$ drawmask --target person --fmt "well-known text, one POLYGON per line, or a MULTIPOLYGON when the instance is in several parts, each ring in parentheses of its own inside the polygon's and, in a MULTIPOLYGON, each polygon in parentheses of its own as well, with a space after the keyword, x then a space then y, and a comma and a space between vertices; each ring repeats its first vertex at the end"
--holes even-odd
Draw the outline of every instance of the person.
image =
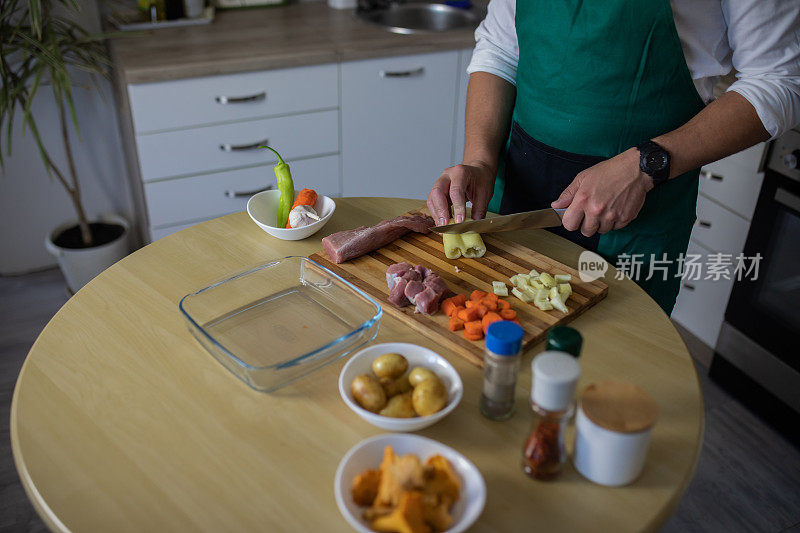
POLYGON ((554 231, 616 263, 619 257, 641 257, 645 264, 668 264, 667 275, 642 276, 636 280, 669 315, 680 287, 679 258, 685 253, 696 214, 699 167, 777 136, 800 123, 800 2, 793 0, 570 0, 555 2, 540 0, 491 0, 486 17, 476 31, 476 43, 469 69, 464 156, 461 164, 444 170, 433 186, 427 201, 431 214, 440 226, 450 217, 450 203, 456 223, 464 220, 467 200, 472 203, 472 218, 481 219, 488 210, 504 214, 550 207, 564 209, 562 226, 554 231), (714 84, 734 68, 738 78, 722 96, 713 99, 714 84))

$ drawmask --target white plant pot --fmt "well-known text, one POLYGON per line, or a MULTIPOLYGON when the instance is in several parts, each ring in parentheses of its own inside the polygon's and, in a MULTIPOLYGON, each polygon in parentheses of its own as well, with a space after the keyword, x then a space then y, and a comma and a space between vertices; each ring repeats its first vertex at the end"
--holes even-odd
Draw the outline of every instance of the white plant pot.
POLYGON ((55 237, 68 228, 77 225, 77 220, 66 222, 55 228, 45 239, 45 248, 56 257, 60 268, 66 280, 68 288, 74 293, 104 270, 126 256, 129 252, 128 238, 129 234, 129 225, 125 219, 113 214, 105 214, 90 222, 101 222, 123 226, 123 234, 116 239, 103 245, 90 248, 76 249, 65 248, 58 246, 53 242, 55 237))

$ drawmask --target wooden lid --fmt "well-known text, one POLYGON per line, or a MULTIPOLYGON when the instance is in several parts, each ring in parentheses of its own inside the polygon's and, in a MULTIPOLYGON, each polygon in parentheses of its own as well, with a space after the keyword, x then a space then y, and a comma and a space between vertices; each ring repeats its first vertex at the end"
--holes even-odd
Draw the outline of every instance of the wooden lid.
POLYGON ((632 433, 645 430, 654 425, 658 414, 658 408, 653 399, 643 389, 628 383, 609 381, 604 381, 588 385, 580 398, 580 406, 587 418, 599 426, 610 431, 625 433, 632 433))

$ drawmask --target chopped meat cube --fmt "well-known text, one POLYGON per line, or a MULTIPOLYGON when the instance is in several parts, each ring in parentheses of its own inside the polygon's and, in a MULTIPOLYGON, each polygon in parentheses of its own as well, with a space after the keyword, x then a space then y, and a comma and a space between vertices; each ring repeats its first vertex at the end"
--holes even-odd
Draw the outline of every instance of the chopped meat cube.
POLYGON ((417 280, 413 280, 408 282, 404 291, 405 295, 412 304, 415 303, 415 299, 417 295, 425 289, 423 283, 417 280))
POLYGON ((408 281, 402 278, 395 278, 395 283, 390 291, 388 299, 391 303, 397 307, 403 307, 410 304, 409 300, 405 295, 405 289, 408 283, 408 281))

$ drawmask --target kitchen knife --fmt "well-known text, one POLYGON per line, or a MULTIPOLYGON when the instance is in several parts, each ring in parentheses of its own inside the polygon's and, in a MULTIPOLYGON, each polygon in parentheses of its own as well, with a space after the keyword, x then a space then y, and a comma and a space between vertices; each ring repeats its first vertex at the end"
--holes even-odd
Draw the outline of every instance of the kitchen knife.
POLYGON ((480 234, 515 230, 522 229, 542 228, 560 226, 565 209, 546 208, 544 209, 478 220, 432 227, 431 231, 441 234, 448 233, 463 233, 472 231, 480 234))

